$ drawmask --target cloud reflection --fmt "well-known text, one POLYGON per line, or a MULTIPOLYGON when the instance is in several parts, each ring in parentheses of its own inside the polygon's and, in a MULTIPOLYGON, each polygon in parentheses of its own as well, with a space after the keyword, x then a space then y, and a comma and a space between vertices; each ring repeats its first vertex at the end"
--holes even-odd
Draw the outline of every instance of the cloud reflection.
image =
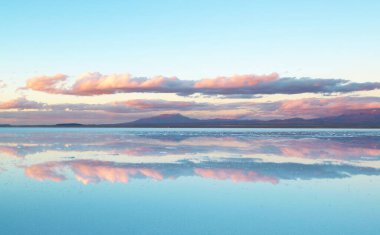
POLYGON ((219 180, 230 180, 234 182, 269 182, 273 184, 277 184, 279 180, 277 178, 269 176, 265 176, 261 175, 254 171, 248 171, 233 169, 209 169, 195 168, 194 171, 196 174, 204 178, 209 178, 219 180))
POLYGON ((337 130, 236 130, 186 130, 100 129, 30 129, 26 130, 11 129, 15 131, 0 131, 0 161, 23 168, 26 176, 35 180, 59 182, 74 179, 84 184, 103 182, 127 183, 134 179, 145 179, 157 181, 187 177, 193 177, 201 179, 236 182, 255 183, 259 182, 273 184, 286 180, 335 179, 363 175, 379 175, 380 165, 380 131, 353 130, 349 131, 337 130))
POLYGON ((138 164, 124 163, 120 163, 109 161, 87 160, 75 160, 50 162, 32 165, 25 168, 25 173, 28 177, 39 180, 50 180, 55 182, 59 182, 67 179, 62 172, 68 171, 73 173, 76 180, 84 184, 103 182, 122 183, 128 183, 131 178, 135 179, 140 178, 150 179, 158 181, 166 179, 175 179, 186 176, 193 176, 217 180, 222 180, 236 182, 260 182, 276 184, 281 180, 299 180, 345 178, 357 175, 380 175, 380 169, 347 165, 341 165, 328 163, 322 164, 279 163, 267 163, 254 161, 250 159, 226 159, 218 162, 210 161, 196 163, 188 161, 184 161, 173 163, 142 163, 138 164))

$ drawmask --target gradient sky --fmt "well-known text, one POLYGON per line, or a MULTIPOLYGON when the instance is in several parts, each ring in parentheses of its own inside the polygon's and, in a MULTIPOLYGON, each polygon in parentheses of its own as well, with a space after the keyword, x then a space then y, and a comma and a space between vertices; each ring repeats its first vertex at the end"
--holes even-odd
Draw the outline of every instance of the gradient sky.
POLYGON ((354 110, 380 108, 380 72, 378 66, 380 59, 379 1, 214 1, 208 0, 190 1, 20 1, 2 1, 0 12, 0 90, 0 123, 45 123, 68 122, 95 123, 120 122, 162 113, 182 113, 193 117, 258 118, 264 119, 295 117, 313 118, 330 113, 338 115, 354 110))

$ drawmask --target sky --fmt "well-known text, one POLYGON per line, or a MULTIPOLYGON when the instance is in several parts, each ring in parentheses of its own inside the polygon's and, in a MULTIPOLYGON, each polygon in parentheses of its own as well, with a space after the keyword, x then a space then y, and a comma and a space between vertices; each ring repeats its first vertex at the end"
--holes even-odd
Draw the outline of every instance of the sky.
POLYGON ((380 32, 379 1, 270 1, 240 0, 233 1, 199 0, 189 1, 115 1, 47 1, 42 0, 28 1, 2 1, 0 14, 0 123, 19 124, 49 124, 70 122, 89 123, 117 123, 165 113, 178 113, 197 118, 217 118, 264 119, 301 117, 312 118, 350 113, 359 110, 370 110, 380 108, 380 73, 378 65, 380 58, 380 32))

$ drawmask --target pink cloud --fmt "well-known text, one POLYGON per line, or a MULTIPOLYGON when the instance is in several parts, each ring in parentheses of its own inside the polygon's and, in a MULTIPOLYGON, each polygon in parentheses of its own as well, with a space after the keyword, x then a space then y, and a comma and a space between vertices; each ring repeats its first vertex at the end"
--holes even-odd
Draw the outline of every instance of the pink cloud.
POLYGON ((42 109, 45 105, 45 104, 33 101, 28 100, 24 98, 17 98, 19 99, 7 100, 9 101, 0 102, 0 109, 17 109, 21 110, 28 109, 42 109))
POLYGON ((65 94, 89 96, 104 94, 111 94, 125 92, 151 92, 174 93, 179 92, 183 89, 185 90, 189 88, 186 82, 182 81, 175 77, 168 77, 158 76, 151 78, 137 77, 133 77, 129 74, 119 74, 105 75, 95 72, 93 73, 86 73, 80 76, 72 86, 69 86, 63 82, 69 77, 67 75, 59 74, 52 76, 41 76, 32 78, 27 81, 26 88, 28 89, 50 93, 55 94, 65 94))
POLYGON ((227 89, 240 88, 244 88, 257 85, 261 83, 277 80, 279 76, 276 72, 268 75, 237 75, 229 77, 219 77, 211 79, 203 79, 194 83, 194 88, 199 89, 207 88, 208 89, 227 89))
POLYGON ((113 104, 118 105, 124 105, 128 107, 132 107, 138 109, 144 110, 151 109, 155 109, 178 110, 190 108, 190 109, 195 107, 193 106, 198 106, 198 107, 203 105, 204 104, 195 102, 179 101, 175 101, 155 100, 144 100, 141 99, 137 100, 130 100, 123 102, 116 102, 113 104))
POLYGON ((64 81, 68 78, 68 76, 63 74, 57 74, 53 76, 40 76, 32 78, 27 81, 26 88, 33 90, 45 92, 50 93, 60 93, 65 92, 63 88, 59 86, 59 82, 60 83, 64 81))
POLYGON ((326 99, 310 98, 305 99, 291 100, 280 102, 280 107, 274 112, 281 114, 285 116, 299 116, 313 117, 334 116, 348 113, 354 110, 359 110, 380 109, 380 99, 375 97, 339 97, 337 98, 330 98, 326 99))
POLYGON ((176 77, 172 77, 156 76, 151 78, 143 77, 134 77, 129 74, 117 74, 105 75, 95 72, 93 73, 87 73, 79 76, 75 83, 71 86, 64 82, 68 77, 67 75, 59 74, 52 76, 42 76, 33 78, 27 81, 26 88, 33 90, 56 94, 65 94, 85 96, 108 94, 138 92, 163 93, 171 93, 185 96, 188 95, 198 93, 206 95, 221 95, 245 98, 250 98, 255 95, 266 94, 290 94, 313 93, 332 93, 337 92, 341 93, 372 90, 380 88, 380 83, 373 82, 357 83, 342 79, 299 78, 289 77, 279 77, 278 73, 273 73, 266 75, 256 75, 250 74, 246 75, 222 76, 210 79, 192 80, 181 80, 176 77))
POLYGON ((103 75, 99 73, 88 73, 81 76, 73 86, 71 91, 67 92, 79 95, 85 95, 108 94, 123 92, 170 92, 176 92, 170 89, 174 88, 178 89, 177 85, 180 85, 179 79, 175 77, 164 77, 160 76, 154 77, 150 79, 144 78, 137 78, 133 77, 129 74, 125 74, 103 75))

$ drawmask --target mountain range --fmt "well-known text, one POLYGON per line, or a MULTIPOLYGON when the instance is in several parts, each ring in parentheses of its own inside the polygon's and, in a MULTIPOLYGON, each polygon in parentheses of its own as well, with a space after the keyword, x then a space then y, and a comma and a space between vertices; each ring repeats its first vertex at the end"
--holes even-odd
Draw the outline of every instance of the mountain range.
POLYGON ((375 109, 371 110, 358 110, 351 113, 335 116, 310 119, 297 118, 285 119, 264 120, 252 119, 248 120, 232 119, 199 119, 187 117, 180 114, 165 114, 136 120, 131 122, 111 124, 91 124, 67 123, 52 125, 16 125, 0 124, 0 127, 127 127, 149 127, 166 128, 173 127, 196 128, 227 128, 231 127, 248 128, 380 128, 380 109, 375 109))

